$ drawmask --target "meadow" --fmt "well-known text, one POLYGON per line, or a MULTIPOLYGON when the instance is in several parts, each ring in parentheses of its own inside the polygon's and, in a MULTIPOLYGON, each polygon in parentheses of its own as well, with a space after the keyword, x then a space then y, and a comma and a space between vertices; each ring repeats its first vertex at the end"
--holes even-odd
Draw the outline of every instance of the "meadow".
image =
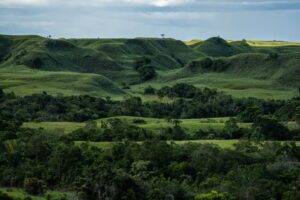
MULTIPOLYGON (((208 131, 210 130, 219 131, 223 129, 225 125, 225 123, 230 117, 220 117, 218 118, 211 118, 189 119, 180 119, 180 126, 185 129, 186 132, 190 134, 195 132, 199 130, 208 131)), ((113 118, 118 118, 125 122, 156 132, 164 128, 171 127, 174 125, 165 119, 153 118, 149 118, 129 116, 117 116, 119 117, 105 118, 96 120, 98 126, 101 130, 101 122, 106 121, 113 118), (141 119, 145 121, 145 123, 137 124, 133 122, 137 119, 141 119)), ((27 128, 31 128, 35 129, 42 128, 48 131, 58 131, 63 132, 67 134, 72 132, 79 128, 85 127, 85 122, 24 122, 23 127, 27 128)), ((297 127, 296 122, 288 122, 287 125, 290 129, 296 129, 297 127)), ((251 127, 251 123, 238 123, 239 127, 243 128, 247 128, 251 127)))
MULTIPOLYGON (((182 141, 167 141, 168 144, 184 145, 187 144, 208 144, 217 146, 223 149, 230 149, 234 148, 234 145, 239 143, 239 140, 184 140, 182 141)), ((96 147, 104 150, 108 150, 109 149, 114 145, 123 142, 95 142, 87 141, 89 142, 81 141, 76 141, 75 144, 79 146, 84 145, 86 145, 96 147)), ((300 146, 300 141, 297 141, 295 142, 297 146, 300 146)), ((142 144, 142 142, 141 142, 135 142, 133 143, 142 144)))

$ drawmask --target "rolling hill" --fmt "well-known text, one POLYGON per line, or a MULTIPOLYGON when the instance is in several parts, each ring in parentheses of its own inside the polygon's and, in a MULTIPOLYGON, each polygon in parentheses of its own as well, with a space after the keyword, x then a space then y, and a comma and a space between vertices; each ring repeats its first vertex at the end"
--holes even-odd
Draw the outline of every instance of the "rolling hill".
POLYGON ((237 97, 244 97, 251 96, 265 98, 285 99, 295 96, 300 85, 300 43, 257 41, 227 41, 219 37, 210 38, 204 41, 194 40, 186 43, 173 39, 142 38, 122 39, 53 39, 36 36, 16 36, 0 35, 0 84, 5 90, 14 92, 20 95, 25 95, 45 91, 51 94, 62 93, 66 95, 72 95, 87 94, 95 96, 111 96, 115 98, 121 98, 126 95, 138 95, 144 98, 149 98, 142 95, 143 88, 149 85, 159 88, 163 86, 183 82, 194 84, 199 87, 210 87, 218 89, 237 97), (158 75, 154 79, 145 82, 140 80, 138 71, 134 68, 137 62, 142 59, 150 60, 148 65, 153 66, 158 75))

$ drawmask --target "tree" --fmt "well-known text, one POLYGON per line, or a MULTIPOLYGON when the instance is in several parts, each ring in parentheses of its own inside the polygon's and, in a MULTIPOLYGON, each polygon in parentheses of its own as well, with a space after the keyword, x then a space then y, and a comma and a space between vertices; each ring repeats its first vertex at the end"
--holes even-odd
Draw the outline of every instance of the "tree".
POLYGON ((44 181, 41 180, 36 178, 25 178, 24 181, 24 190, 29 194, 37 195, 42 194, 44 194, 46 190, 46 186, 44 182, 44 181))
POLYGON ((244 122, 254 122, 258 117, 259 116, 262 114, 262 111, 260 107, 256 106, 251 106, 253 107, 248 107, 239 115, 240 119, 244 122))
POLYGON ((153 87, 149 85, 150 86, 147 86, 144 90, 144 94, 148 95, 152 95, 155 94, 156 91, 154 87, 153 89, 153 87))
POLYGON ((4 92, 2 88, 0 86, 0 97, 1 99, 4 95, 4 92))
POLYGON ((227 181, 224 182, 223 188, 225 188, 227 192, 236 197, 238 198, 236 199, 251 200, 256 199, 256 196, 259 189, 258 181, 261 174, 260 169, 253 168, 249 167, 243 168, 240 167, 235 170, 230 171, 227 175, 227 181))
POLYGON ((139 76, 140 74, 140 79, 143 81, 147 81, 154 78, 157 74, 154 67, 152 66, 144 66, 139 68, 138 67, 139 76))
POLYGON ((231 118, 225 122, 225 125, 224 130, 229 137, 231 139, 235 138, 239 138, 242 136, 239 133, 239 129, 240 131, 238 124, 237 125, 237 120, 235 118, 231 118))
POLYGON ((289 129, 283 125, 277 120, 273 118, 265 117, 260 117, 253 123, 252 127, 253 131, 252 137, 260 139, 275 140, 285 140, 292 139, 289 137, 291 137, 289 129))
POLYGON ((180 124, 181 123, 183 122, 178 119, 174 119, 173 118, 172 123, 174 126, 174 127, 178 127, 180 124))
POLYGON ((296 108, 295 120, 298 125, 299 129, 300 127, 300 106, 296 108))

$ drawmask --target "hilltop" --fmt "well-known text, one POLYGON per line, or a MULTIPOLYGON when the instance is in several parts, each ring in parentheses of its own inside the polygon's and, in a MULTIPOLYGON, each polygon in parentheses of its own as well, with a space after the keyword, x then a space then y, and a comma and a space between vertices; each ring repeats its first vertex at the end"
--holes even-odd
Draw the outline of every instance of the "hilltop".
POLYGON ((300 80, 297 75, 300 71, 300 43, 256 41, 228 41, 216 36, 202 41, 194 40, 186 43, 173 39, 144 38, 124 39, 53 39, 36 36, 16 36, 0 35, 0 84, 6 91, 13 91, 20 95, 30 94, 45 91, 54 94, 62 93, 66 95, 77 94, 89 94, 95 96, 110 96, 117 98, 127 95, 142 95, 143 88, 149 85, 159 88, 164 85, 174 84, 178 82, 188 82, 201 87, 213 87, 235 96, 252 96, 266 98, 289 98, 295 95, 300 84, 300 80))

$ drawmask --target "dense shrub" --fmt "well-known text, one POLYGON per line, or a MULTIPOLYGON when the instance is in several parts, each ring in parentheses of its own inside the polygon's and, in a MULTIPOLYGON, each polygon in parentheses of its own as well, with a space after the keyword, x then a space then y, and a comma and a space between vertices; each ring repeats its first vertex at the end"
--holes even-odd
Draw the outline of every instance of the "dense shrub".
POLYGON ((3 200, 13 200, 13 198, 8 195, 8 194, 1 191, 0 192, 0 199, 3 200))
POLYGON ((24 181, 24 190, 29 194, 37 195, 44 194, 46 189, 46 185, 45 185, 44 181, 41 180, 37 178, 25 178, 24 181))

